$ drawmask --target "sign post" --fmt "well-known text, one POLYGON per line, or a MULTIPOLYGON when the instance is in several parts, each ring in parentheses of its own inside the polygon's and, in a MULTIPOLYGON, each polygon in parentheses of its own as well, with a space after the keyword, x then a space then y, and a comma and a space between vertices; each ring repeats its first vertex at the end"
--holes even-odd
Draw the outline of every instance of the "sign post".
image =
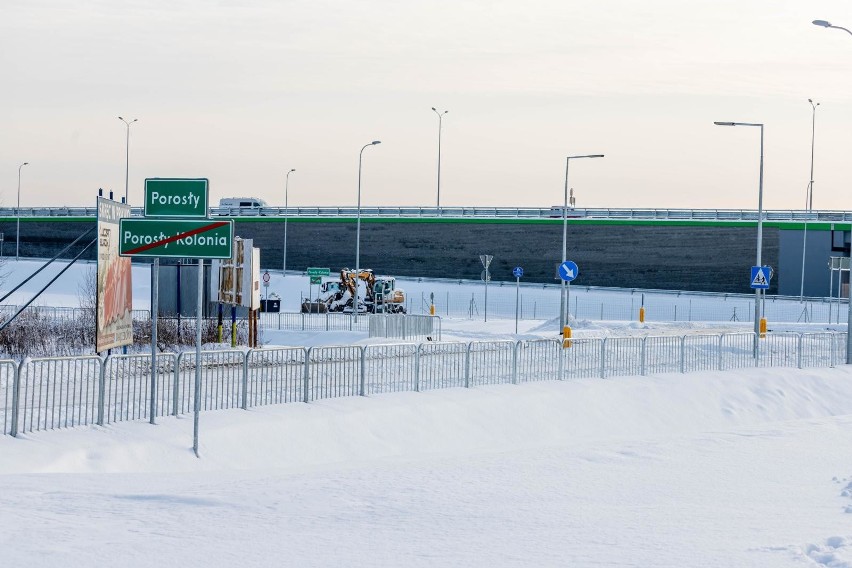
POLYGON ((518 335, 518 327, 519 305, 519 285, 520 279, 523 275, 523 268, 519 266, 513 269, 513 274, 516 278, 516 299, 515 322, 515 334, 518 335))
POLYGON ((566 284, 566 304, 560 315, 561 327, 563 331, 570 316, 570 282, 574 280, 579 274, 579 270, 577 264, 570 260, 566 260, 559 265, 558 272, 560 277, 566 284))
POLYGON ((198 258, 196 316, 196 342, 193 451, 199 457, 199 422, 201 405, 202 323, 204 288, 204 259, 231 258, 233 246, 233 222, 208 220, 209 203, 208 179, 149 178, 145 180, 144 219, 119 218, 118 254, 122 257, 150 257, 154 259, 151 277, 151 301, 152 335, 151 358, 152 369, 150 415, 150 423, 155 423, 156 405, 156 380, 159 259, 163 257, 170 258, 198 258))

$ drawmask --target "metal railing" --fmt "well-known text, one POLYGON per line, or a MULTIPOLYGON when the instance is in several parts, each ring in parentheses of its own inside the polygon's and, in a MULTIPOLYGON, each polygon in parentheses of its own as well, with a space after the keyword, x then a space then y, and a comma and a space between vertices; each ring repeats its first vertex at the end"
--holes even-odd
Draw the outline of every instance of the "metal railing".
MULTIPOLYGON (((562 206, 544 208, 530 207, 425 207, 376 206, 360 208, 361 217, 414 218, 516 218, 521 219, 562 218, 562 206)), ((572 219, 682 220, 757 221, 757 211, 744 209, 594 208, 568 208, 566 215, 572 219)), ((264 216, 271 217, 285 216, 292 217, 354 217, 359 213, 356 207, 313 206, 309 207, 287 207, 268 206, 263 208, 249 207, 209 207, 209 216, 250 217, 264 216)), ((817 211, 795 210, 764 210, 764 219, 771 221, 852 222, 852 212, 825 210, 817 211)), ((1 207, 0 217, 96 217, 97 208, 90 207, 1 207)), ((130 215, 139 217, 143 215, 142 207, 132 207, 130 215)))
POLYGON ((152 369, 149 355, 122 355, 26 359, 22 361, 0 360, 0 418, 4 435, 133 420, 190 413, 193 408, 195 367, 200 363, 202 370, 201 410, 241 408, 402 391, 416 391, 535 381, 734 369, 752 367, 832 367, 845 361, 846 333, 769 333, 761 342, 760 358, 753 359, 753 334, 617 337, 567 340, 543 339, 516 341, 399 343, 393 345, 297 347, 264 349, 203 351, 199 362, 194 351, 158 354, 156 369, 152 369))
POLYGON ((359 316, 356 321, 352 314, 342 313, 295 313, 289 312, 273 313, 260 313, 260 322, 263 330, 306 331, 367 331, 371 338, 390 338, 406 340, 441 340, 441 320, 440 316, 396 314, 364 314, 359 316))

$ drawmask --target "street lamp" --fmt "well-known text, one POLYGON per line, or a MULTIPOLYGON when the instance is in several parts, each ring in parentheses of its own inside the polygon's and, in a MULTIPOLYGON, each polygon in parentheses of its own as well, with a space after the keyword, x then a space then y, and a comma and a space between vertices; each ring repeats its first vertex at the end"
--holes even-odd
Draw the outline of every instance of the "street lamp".
POLYGON ((835 26, 824 20, 815 20, 811 23, 817 26, 827 28, 837 29, 845 31, 851 35, 852 35, 852 31, 844 27, 839 26, 835 26))
POLYGON ((129 142, 130 128, 131 124, 137 121, 139 119, 135 119, 128 121, 119 116, 118 118, 126 125, 126 171, 125 194, 125 203, 129 205, 128 193, 129 171, 129 142))
MULTIPOLYGON (((806 196, 806 209, 809 214, 812 209, 813 178, 814 162, 815 123, 815 115, 816 107, 820 105, 820 102, 814 103, 811 98, 808 101, 812 107, 812 137, 811 152, 810 179, 806 196)), ((808 216, 806 215, 804 220, 803 241, 802 263, 800 289, 800 302, 803 302, 803 297, 805 273, 806 250, 807 238, 807 228, 808 216)))
POLYGON ((439 121, 438 144, 438 154, 437 177, 437 207, 439 215, 440 213, 440 192, 441 170, 441 146, 442 124, 443 115, 447 114, 450 111, 444 110, 443 112, 439 111, 433 106, 432 109, 438 117, 439 121))
MULTIPOLYGON (((847 336, 847 347, 846 364, 852 364, 852 272, 850 272, 850 279, 848 303, 847 336)), ((844 27, 839 26, 835 26, 824 20, 815 20, 811 23, 815 25, 826 28, 840 29, 852 35, 852 31, 844 27)), ((852 251, 850 251, 850 257, 852 257, 852 251)))
MULTIPOLYGON (((603 158, 604 154, 597 154, 595 155, 584 155, 570 156, 566 158, 565 182, 564 191, 564 204, 562 213, 563 223, 562 258, 562 262, 567 261, 567 211, 569 202, 568 199, 568 182, 569 164, 571 159, 590 158, 603 158)), ((560 319, 560 333, 564 329, 566 322, 567 304, 566 293, 567 289, 565 280, 561 280, 561 296, 560 319)))
POLYGON ((24 166, 28 165, 28 162, 24 162, 19 166, 18 173, 17 203, 16 212, 17 223, 16 234, 16 261, 19 260, 20 227, 20 215, 19 211, 20 207, 20 197, 21 175, 21 170, 24 166))
POLYGON ((361 179, 363 151, 368 147, 380 144, 381 141, 376 140, 363 146, 360 151, 359 156, 358 184, 357 205, 356 238, 355 292, 355 296, 353 299, 353 305, 354 321, 357 322, 358 308, 358 296, 360 268, 360 235, 361 201, 361 179))
POLYGON ((287 242, 287 233, 288 211, 288 195, 289 175, 297 170, 291 168, 287 173, 285 179, 285 209, 284 213, 285 217, 284 222, 284 237, 283 260, 282 276, 286 277, 287 242))
MULTIPOLYGON (((761 258, 762 248, 762 229, 763 215, 762 211, 763 189, 764 135, 764 124, 758 123, 718 122, 713 123, 719 126, 751 126, 760 128, 760 159, 759 182, 758 214, 757 237, 756 266, 762 266, 761 258)), ((761 290, 755 287, 754 343, 754 357, 757 361, 759 354, 760 325, 761 305, 761 290)))

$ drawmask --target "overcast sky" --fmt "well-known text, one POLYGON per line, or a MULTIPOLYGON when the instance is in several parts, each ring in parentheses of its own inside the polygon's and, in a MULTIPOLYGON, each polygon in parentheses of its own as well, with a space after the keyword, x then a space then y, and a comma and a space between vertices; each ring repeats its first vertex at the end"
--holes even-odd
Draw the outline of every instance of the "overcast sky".
POLYGON ((30 162, 22 171, 22 205, 93 205, 98 186, 125 193, 125 126, 116 117, 135 118, 130 141, 130 201, 140 204, 144 177, 208 177, 213 198, 250 195, 283 205, 285 172, 291 168, 290 205, 355 205, 359 149, 373 139, 383 143, 364 151, 363 205, 435 205, 438 119, 430 107, 451 111, 444 117, 441 205, 549 206, 561 203, 567 154, 605 153, 605 159, 572 161, 570 180, 580 207, 756 208, 760 131, 713 126, 713 120, 765 122, 765 207, 774 209, 803 208, 810 169, 811 113, 808 97, 822 103, 817 112, 814 207, 852 210, 852 34, 811 25, 813 18, 852 28, 852 4, 844 0, 602 0, 594 2, 572 0, 286 1, 231 2, 2 0, 0 16, 0 204, 15 206, 19 163, 30 162))

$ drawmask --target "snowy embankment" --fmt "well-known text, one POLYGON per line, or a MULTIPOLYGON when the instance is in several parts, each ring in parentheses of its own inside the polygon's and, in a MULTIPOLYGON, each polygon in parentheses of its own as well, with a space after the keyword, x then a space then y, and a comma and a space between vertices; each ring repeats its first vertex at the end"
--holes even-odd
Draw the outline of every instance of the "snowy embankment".
POLYGON ((313 403, 204 413, 201 418, 201 460, 190 453, 192 419, 162 419, 157 427, 137 422, 0 439, 0 525, 0 549, 6 565, 90 566, 112 557, 125 566, 171 565, 446 566, 852 566, 851 498, 842 494, 852 473, 852 415, 852 368, 814 370, 761 369, 736 372, 536 383, 328 400, 313 403))

